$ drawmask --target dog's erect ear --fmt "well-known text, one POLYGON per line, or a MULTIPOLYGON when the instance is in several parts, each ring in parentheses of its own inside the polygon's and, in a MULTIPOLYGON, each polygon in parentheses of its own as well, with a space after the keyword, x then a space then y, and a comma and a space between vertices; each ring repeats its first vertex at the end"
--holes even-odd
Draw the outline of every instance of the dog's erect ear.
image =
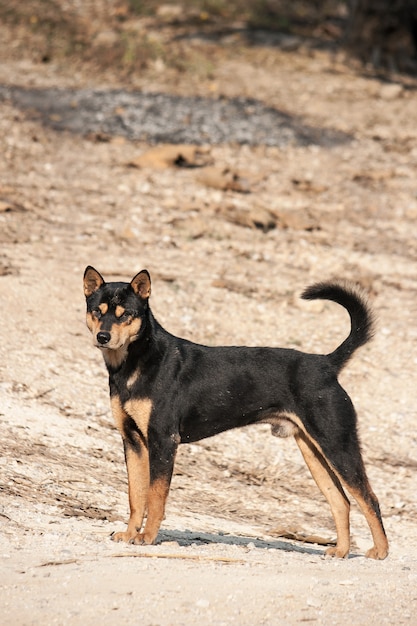
POLYGON ((132 280, 130 284, 133 290, 137 295, 143 299, 149 299, 151 292, 151 281, 150 276, 147 270, 141 270, 132 280))
POLYGON ((84 293, 87 298, 100 288, 105 282, 103 278, 100 273, 91 266, 87 266, 87 267, 84 273, 84 293))

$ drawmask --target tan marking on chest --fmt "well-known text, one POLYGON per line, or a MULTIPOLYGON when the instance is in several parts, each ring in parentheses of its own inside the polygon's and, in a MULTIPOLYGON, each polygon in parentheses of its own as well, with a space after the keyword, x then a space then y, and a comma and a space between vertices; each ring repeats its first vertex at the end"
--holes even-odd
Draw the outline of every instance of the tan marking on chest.
POLYGON ((117 318, 120 318, 125 312, 125 308, 119 305, 117 305, 115 309, 115 314, 117 318))
POLYGON ((114 420, 117 428, 119 432, 123 433, 123 426, 127 415, 122 406, 120 400, 118 396, 113 396, 111 399, 111 407, 114 420))
POLYGON ((99 331, 101 324, 99 320, 98 320, 96 316, 92 315, 89 311, 86 315, 86 323, 88 328, 93 335, 93 343, 94 341, 96 336, 98 331, 99 331))
POLYGON ((143 398, 141 399, 135 399, 127 401, 124 405, 124 409, 128 414, 135 422, 137 426, 144 436, 147 437, 150 417, 153 405, 152 406, 152 401, 148 398, 143 398))
POLYGON ((129 377, 126 384, 128 389, 131 389, 140 377, 140 372, 138 369, 134 371, 129 377))

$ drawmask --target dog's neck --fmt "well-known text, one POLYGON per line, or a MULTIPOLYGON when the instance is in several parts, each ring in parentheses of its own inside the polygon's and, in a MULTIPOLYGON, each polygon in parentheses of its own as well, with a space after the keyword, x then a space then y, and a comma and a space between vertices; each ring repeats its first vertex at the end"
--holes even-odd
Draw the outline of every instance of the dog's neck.
POLYGON ((103 349, 103 357, 107 368, 109 372, 116 371, 120 368, 127 359, 128 351, 129 346, 124 345, 120 348, 116 350, 103 349))

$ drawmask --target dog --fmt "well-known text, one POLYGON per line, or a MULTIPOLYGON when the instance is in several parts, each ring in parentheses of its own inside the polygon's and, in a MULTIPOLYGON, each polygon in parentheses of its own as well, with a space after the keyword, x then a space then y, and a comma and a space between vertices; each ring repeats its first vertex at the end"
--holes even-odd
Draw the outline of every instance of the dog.
POLYGON ((112 535, 113 540, 141 544, 154 544, 163 518, 178 445, 197 441, 233 428, 259 423, 271 424, 272 435, 285 438, 293 436, 316 483, 330 505, 337 532, 337 544, 327 549, 326 555, 345 558, 350 550, 350 502, 343 488, 357 501, 369 525, 374 543, 365 556, 382 560, 388 555, 388 543, 377 499, 368 481, 358 439, 356 414, 350 398, 338 382, 338 373, 357 349, 371 339, 373 332, 373 316, 362 293, 352 285, 335 281, 313 284, 301 295, 306 300, 324 299, 334 301, 346 309, 351 319, 351 329, 347 338, 330 355, 311 354, 292 349, 261 347, 207 347, 172 335, 157 322, 150 309, 151 279, 147 270, 142 270, 129 282, 106 282, 97 270, 88 265, 84 274, 84 291, 87 307, 86 320, 95 344, 102 352, 109 375, 110 399, 114 420, 122 438, 127 468, 130 516, 126 530, 112 535))

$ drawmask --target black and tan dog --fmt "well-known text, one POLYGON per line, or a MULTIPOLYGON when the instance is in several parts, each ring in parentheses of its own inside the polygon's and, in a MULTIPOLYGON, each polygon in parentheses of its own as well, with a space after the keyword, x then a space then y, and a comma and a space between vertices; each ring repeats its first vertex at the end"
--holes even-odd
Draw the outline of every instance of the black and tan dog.
POLYGON ((280 437, 294 437, 316 482, 330 505, 337 531, 337 545, 327 550, 328 555, 346 557, 350 547, 349 513, 350 505, 343 487, 356 499, 368 522, 375 543, 366 556, 382 560, 388 555, 388 544, 381 517, 378 501, 369 484, 360 452, 355 413, 351 400, 338 382, 337 375, 356 349, 368 341, 372 334, 372 316, 362 296, 352 287, 336 283, 321 283, 307 288, 303 294, 304 299, 329 299, 345 307, 351 318, 351 333, 335 351, 327 355, 306 354, 292 349, 239 347, 206 347, 171 335, 155 320, 148 303, 151 290, 150 277, 146 269, 137 274, 130 283, 105 281, 98 271, 88 265, 84 275, 84 289, 87 305, 87 325, 93 335, 94 344, 101 349, 109 374, 111 404, 115 421, 123 440, 128 475, 130 514, 127 530, 113 535, 113 540, 144 544, 154 544, 162 521, 178 444, 193 442, 233 428, 255 423, 270 423, 273 434, 280 437))

